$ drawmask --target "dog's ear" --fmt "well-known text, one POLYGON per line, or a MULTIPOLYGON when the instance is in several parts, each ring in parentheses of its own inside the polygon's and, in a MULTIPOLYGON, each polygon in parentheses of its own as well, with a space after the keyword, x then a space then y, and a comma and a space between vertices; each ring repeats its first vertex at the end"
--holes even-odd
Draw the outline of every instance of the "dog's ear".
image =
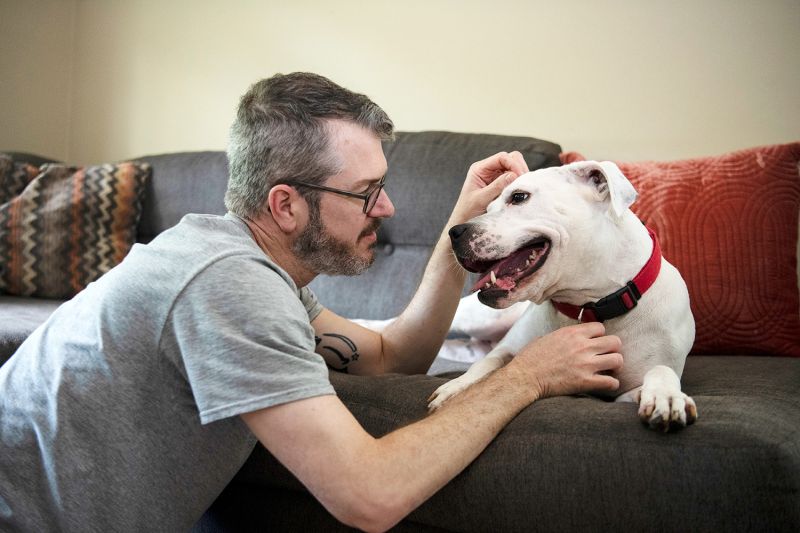
POLYGON ((599 162, 593 161, 582 162, 581 173, 588 183, 596 188, 602 199, 610 201, 610 209, 614 216, 618 218, 634 203, 637 197, 637 192, 615 163, 608 161, 599 162))

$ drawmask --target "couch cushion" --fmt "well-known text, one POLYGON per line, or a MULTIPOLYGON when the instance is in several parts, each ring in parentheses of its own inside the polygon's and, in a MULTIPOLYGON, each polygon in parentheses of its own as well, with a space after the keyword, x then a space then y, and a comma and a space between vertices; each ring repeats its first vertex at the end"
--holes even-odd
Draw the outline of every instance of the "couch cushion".
POLYGON ((61 300, 54 300, 0 295, 0 367, 14 353, 19 346, 39 325, 43 323, 62 302, 61 300))
MULTIPOLYGON (((700 413, 697 423, 681 431, 666 434, 650 430, 638 421, 636 404, 607 402, 589 397, 558 397, 538 401, 518 415, 466 470, 409 516, 407 522, 424 527, 463 531, 790 531, 800 526, 800 396, 796 393, 800 377, 800 360, 789 358, 699 356, 688 359, 683 379, 684 390, 695 398, 700 413)), ((379 436, 425 416, 427 396, 445 380, 437 377, 388 375, 370 378, 331 374, 338 395, 372 436, 379 436)), ((305 491, 297 480, 259 445, 230 488, 256 494, 260 486, 287 492, 305 491)), ((270 503, 250 515, 250 522, 280 530, 287 515, 298 513, 308 521, 306 530, 326 530, 335 523, 319 504, 305 498, 292 497, 292 513, 272 509, 270 503)), ((237 513, 234 505, 226 511, 237 513)))
POLYGON ((173 153, 140 157, 139 160, 149 163, 152 168, 152 178, 147 186, 142 216, 137 238, 138 242, 147 242, 164 230, 177 224, 183 216, 189 213, 218 214, 225 214, 224 199, 228 178, 228 167, 226 153, 219 151, 173 153))
POLYGON ((531 170, 560 165, 558 144, 533 138, 482 134, 433 132, 398 132, 395 140, 383 143, 388 165, 386 190, 396 207, 396 215, 383 224, 379 242, 390 242, 396 246, 405 244, 431 246, 437 241, 459 194, 470 165, 501 151, 520 150, 531 170))
MULTIPOLYGON (((688 286, 697 332, 692 354, 728 353, 800 356, 800 293, 798 289, 798 220, 800 216, 800 142, 747 149, 718 156, 666 162, 618 162, 619 167, 639 191, 639 197, 631 209, 657 231, 666 258, 680 270, 688 286)), ((581 160, 582 156, 573 152, 563 155, 564 162, 581 160)))
POLYGON ((378 233, 379 244, 374 265, 364 274, 356 277, 339 277, 319 276, 311 285, 323 304, 338 314, 352 318, 384 319, 396 316, 409 302, 415 291, 433 247, 440 235, 455 203, 470 165, 501 151, 520 150, 531 170, 560 164, 559 158, 560 148, 557 144, 529 137, 522 137, 444 132, 398 132, 395 140, 383 144, 388 166, 386 191, 396 207, 396 216, 385 221, 378 233))
POLYGON ((8 190, 15 189, 16 195, 6 198, 0 205, 0 293, 61 299, 71 297, 122 260, 135 240, 136 228, 141 210, 141 199, 150 171, 149 165, 129 162, 77 168, 56 164, 44 164, 36 175, 29 173, 30 180, 20 189, 18 180, 12 175, 0 175, 0 183, 12 183, 8 190))

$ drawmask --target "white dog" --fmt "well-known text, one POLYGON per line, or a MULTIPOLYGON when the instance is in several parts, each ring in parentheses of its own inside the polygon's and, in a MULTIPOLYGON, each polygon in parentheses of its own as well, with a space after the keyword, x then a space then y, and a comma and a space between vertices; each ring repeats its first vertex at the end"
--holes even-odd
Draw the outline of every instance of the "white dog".
POLYGON ((453 328, 468 331, 486 324, 479 301, 494 308, 507 308, 518 302, 532 302, 495 348, 461 376, 437 388, 428 402, 431 410, 506 363, 531 340, 566 325, 589 321, 603 321, 607 333, 621 338, 624 365, 615 376, 620 382, 617 401, 639 401, 639 417, 652 427, 664 429, 693 423, 697 415, 695 402, 681 391, 680 378, 688 352, 693 344, 695 329, 686 286, 678 271, 662 257, 656 236, 628 209, 637 197, 635 189, 614 163, 588 161, 526 173, 505 188, 501 195, 487 207, 487 213, 449 230, 454 251, 464 269, 484 274, 473 289, 480 291, 459 307, 453 328))

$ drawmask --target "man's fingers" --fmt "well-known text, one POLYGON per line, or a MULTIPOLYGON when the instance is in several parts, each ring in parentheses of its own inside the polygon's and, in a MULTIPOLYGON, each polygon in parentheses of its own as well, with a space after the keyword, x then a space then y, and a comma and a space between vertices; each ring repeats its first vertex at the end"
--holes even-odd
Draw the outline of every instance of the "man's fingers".
POLYGON ((599 371, 615 371, 620 369, 623 364, 623 356, 617 352, 597 355, 595 359, 595 363, 599 371))
POLYGON ((592 379, 592 383, 589 389, 596 391, 615 391, 619 388, 620 384, 617 379, 607 375, 597 374, 592 379))
POLYGON ((591 341, 591 346, 597 354, 602 354, 619 352, 622 344, 620 338, 614 335, 594 337, 591 341))
POLYGON ((517 176, 514 172, 507 172, 498 176, 498 177, 481 190, 481 193, 488 197, 487 203, 499 196, 504 188, 515 180, 517 176))
POLYGON ((522 155, 519 151, 513 151, 508 154, 509 158, 508 168, 514 172, 519 175, 529 172, 529 168, 522 155))
POLYGON ((569 326, 566 328, 571 328, 579 332, 589 338, 602 337, 605 333, 605 329, 604 325, 600 322, 588 322, 569 326))
POLYGON ((523 156, 519 151, 512 152, 500 152, 483 160, 474 163, 471 168, 471 172, 488 185, 507 172, 512 172, 516 177, 529 171, 523 156))
POLYGON ((499 170, 512 172, 517 176, 529 172, 527 164, 519 151, 515 151, 511 152, 501 152, 496 155, 499 166, 499 170))

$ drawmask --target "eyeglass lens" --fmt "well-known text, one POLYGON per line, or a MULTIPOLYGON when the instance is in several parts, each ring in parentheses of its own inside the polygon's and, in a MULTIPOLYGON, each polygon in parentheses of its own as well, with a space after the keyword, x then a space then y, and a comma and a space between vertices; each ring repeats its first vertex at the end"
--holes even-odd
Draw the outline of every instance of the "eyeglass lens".
POLYGON ((368 214, 376 204, 384 185, 385 184, 381 183, 370 193, 366 200, 366 204, 364 212, 368 214))

